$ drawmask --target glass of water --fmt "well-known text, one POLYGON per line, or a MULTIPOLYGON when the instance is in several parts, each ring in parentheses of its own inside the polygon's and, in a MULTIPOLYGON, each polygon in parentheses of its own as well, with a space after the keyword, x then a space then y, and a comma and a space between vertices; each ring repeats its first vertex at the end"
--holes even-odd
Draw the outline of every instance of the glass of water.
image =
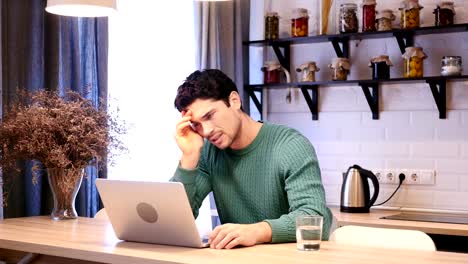
POLYGON ((314 251, 319 250, 322 236, 323 220, 323 216, 311 215, 301 215, 296 217, 296 231, 297 249, 304 251, 314 251))

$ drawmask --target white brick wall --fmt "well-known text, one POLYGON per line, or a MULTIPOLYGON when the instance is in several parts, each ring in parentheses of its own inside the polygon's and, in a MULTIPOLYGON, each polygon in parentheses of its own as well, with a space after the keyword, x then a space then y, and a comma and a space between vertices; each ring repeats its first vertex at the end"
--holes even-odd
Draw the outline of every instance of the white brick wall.
POLYGON ((468 203, 466 202, 468 199, 468 192, 449 192, 437 191, 433 193, 433 197, 434 207, 439 208, 458 210, 468 210, 468 203))
POLYGON ((411 152, 412 158, 455 158, 459 157, 460 153, 459 148, 460 150, 460 145, 457 143, 451 143, 446 142, 442 143, 434 143, 429 144, 425 143, 415 143, 411 144, 411 152))
POLYGON ((463 145, 462 143, 462 158, 468 158, 468 143, 464 143, 463 145))
MULTIPOLYGON (((447 91, 447 119, 438 119, 438 112, 428 85, 423 83, 386 84, 381 87, 380 108, 380 119, 374 121, 360 86, 332 86, 320 88, 319 113, 319 121, 313 121, 307 105, 301 93, 296 90, 291 104, 287 104, 285 99, 287 90, 268 91, 267 120, 296 128, 309 138, 315 146, 321 168, 328 204, 339 205, 342 174, 350 165, 358 164, 366 168, 403 168, 430 169, 436 171, 436 184, 431 186, 405 186, 385 205, 435 209, 460 210, 468 210, 468 125, 468 81, 448 82, 447 91)), ((402 77, 402 59, 395 38, 355 41, 351 43, 352 70, 349 79, 370 79, 371 69, 367 66, 370 57, 382 54, 388 54, 395 65, 391 70, 391 77, 402 77)), ((468 62, 468 32, 438 35, 419 36, 415 38, 415 44, 423 47, 428 57, 424 63, 424 72, 426 76, 439 75, 441 57, 445 55, 461 55, 466 69, 468 62)), ((291 50, 292 58, 291 68, 310 60, 316 61, 321 69, 316 76, 318 80, 330 80, 330 71, 327 66, 336 55, 331 44, 327 43, 294 45, 291 50)), ((279 12, 282 18, 281 27, 282 34, 288 35, 290 12, 294 7, 304 7, 311 10, 311 21, 315 21, 314 10, 318 7, 317 0, 264 0, 266 9, 279 12)), ((263 78, 259 66, 264 60, 276 58, 270 49, 266 49, 265 58, 257 51, 251 61, 251 83, 257 83, 263 78)), ((426 27, 434 24, 432 11, 435 5, 433 0, 419 0, 424 7, 422 22, 426 27)), ((253 39, 263 39, 263 13, 252 14, 253 39)), ((468 1, 456 0, 457 12, 456 23, 468 23, 468 1)), ((385 200, 394 191, 395 185, 381 185, 381 192, 377 202, 385 200)), ((399 0, 378 1, 378 9, 398 7, 399 0)), ((292 72, 293 81, 297 80, 296 72, 292 72)))

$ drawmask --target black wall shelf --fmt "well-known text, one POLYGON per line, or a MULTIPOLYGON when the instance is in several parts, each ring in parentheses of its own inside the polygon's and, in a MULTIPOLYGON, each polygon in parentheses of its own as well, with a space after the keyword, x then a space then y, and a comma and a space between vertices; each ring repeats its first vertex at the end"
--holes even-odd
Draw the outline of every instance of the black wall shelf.
POLYGON ((254 92, 261 92, 266 89, 300 88, 304 96, 312 115, 312 120, 318 120, 318 88, 320 87, 326 89, 327 86, 352 85, 357 85, 362 87, 365 96, 373 115, 373 119, 379 119, 379 92, 380 84, 390 83, 419 83, 424 82, 429 85, 439 112, 439 119, 446 119, 446 81, 458 81, 468 79, 468 75, 461 75, 459 76, 435 76, 419 78, 394 78, 386 80, 358 80, 336 81, 299 82, 270 84, 257 84, 245 85, 244 87, 252 98, 258 110, 262 115, 262 105, 256 96, 254 92), (309 95, 308 90, 312 90, 312 96, 309 95))
MULTIPOLYGON (((439 112, 439 118, 446 119, 446 82, 468 79, 468 75, 448 77, 437 76, 418 78, 394 78, 387 80, 358 80, 336 81, 298 82, 293 83, 267 84, 253 84, 245 85, 244 88, 252 99, 259 112, 262 116, 262 102, 257 97, 255 92, 262 92, 264 88, 269 89, 289 88, 291 87, 300 88, 311 112, 313 120, 318 120, 318 95, 320 86, 357 85, 361 87, 372 112, 373 119, 379 119, 379 89, 381 83, 418 82, 426 82, 430 88, 439 112)), ((306 37, 285 38, 274 40, 264 40, 244 41, 242 45, 264 47, 271 46, 273 49, 281 65, 290 72, 290 45, 330 42, 332 45, 338 57, 345 57, 349 58, 349 41, 354 40, 390 38, 395 37, 401 53, 405 53, 405 48, 414 44, 414 36, 423 35, 464 32, 468 32, 468 23, 439 27, 425 27, 409 30, 396 29, 388 31, 371 32, 349 33, 330 35, 322 35, 306 37)))
POLYGON ((346 33, 331 35, 322 35, 305 37, 283 38, 275 40, 262 40, 244 41, 242 44, 252 46, 271 46, 276 45, 281 46, 297 44, 328 42, 334 39, 348 38, 350 40, 377 39, 384 38, 389 38, 393 37, 397 34, 404 35, 411 35, 415 36, 422 35, 463 32, 468 31, 468 23, 464 24, 460 24, 438 27, 425 27, 409 30, 396 29, 388 31, 369 32, 351 33, 346 33))

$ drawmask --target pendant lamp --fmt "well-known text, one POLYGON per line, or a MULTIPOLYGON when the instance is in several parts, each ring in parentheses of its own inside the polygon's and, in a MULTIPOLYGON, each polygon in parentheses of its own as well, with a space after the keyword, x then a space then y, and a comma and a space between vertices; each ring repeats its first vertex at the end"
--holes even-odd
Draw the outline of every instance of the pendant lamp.
POLYGON ((47 12, 55 14, 64 16, 85 17, 101 17, 108 16, 115 12, 117 8, 116 0, 47 0, 47 5, 45 9, 47 12))

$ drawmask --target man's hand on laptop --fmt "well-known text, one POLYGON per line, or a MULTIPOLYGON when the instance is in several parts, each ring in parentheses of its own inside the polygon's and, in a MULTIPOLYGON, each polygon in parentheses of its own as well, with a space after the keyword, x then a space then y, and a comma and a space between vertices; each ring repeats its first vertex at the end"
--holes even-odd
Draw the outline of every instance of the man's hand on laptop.
POLYGON ((210 247, 214 249, 229 249, 233 248, 238 245, 245 246, 253 246, 257 244, 266 243, 271 242, 272 231, 270 225, 266 222, 260 222, 253 224, 226 224, 218 226, 214 229, 210 235, 209 239, 210 247))

